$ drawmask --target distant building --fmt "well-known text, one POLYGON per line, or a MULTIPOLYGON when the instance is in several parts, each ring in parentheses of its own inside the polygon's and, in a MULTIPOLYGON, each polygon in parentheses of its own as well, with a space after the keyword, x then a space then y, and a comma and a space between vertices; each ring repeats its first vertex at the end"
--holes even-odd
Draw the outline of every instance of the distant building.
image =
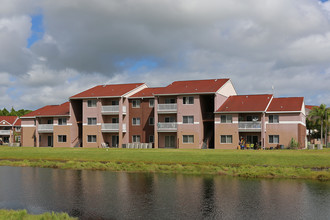
POLYGON ((9 145, 16 144, 20 145, 21 141, 21 120, 16 116, 0 116, 0 143, 4 144, 5 145, 9 145))

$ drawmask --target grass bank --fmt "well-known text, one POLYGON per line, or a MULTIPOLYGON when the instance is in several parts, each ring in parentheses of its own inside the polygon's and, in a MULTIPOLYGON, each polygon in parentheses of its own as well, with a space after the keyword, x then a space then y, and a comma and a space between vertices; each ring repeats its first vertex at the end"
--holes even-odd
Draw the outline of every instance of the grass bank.
POLYGON ((26 210, 7 210, 1 209, 0 212, 0 220, 45 220, 73 220, 78 218, 73 218, 68 215, 69 214, 63 213, 53 213, 55 212, 50 213, 46 213, 38 215, 34 215, 28 214, 26 210))
POLYGON ((140 172, 181 173, 190 174, 215 174, 248 177, 287 178, 300 178, 330 180, 330 149, 318 150, 283 150, 261 151, 247 150, 243 151, 237 150, 189 150, 167 149, 93 149, 71 148, 24 148, 0 147, 0 165, 5 166, 20 166, 43 167, 70 169, 80 169, 103 170, 117 171, 140 172))

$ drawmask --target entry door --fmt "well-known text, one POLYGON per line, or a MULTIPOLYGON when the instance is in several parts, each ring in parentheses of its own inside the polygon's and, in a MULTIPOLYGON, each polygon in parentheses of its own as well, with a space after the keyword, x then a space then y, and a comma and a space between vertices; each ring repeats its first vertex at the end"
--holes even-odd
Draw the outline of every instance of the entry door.
POLYGON ((253 142, 251 143, 255 144, 258 143, 258 136, 253 136, 253 142))
POLYGON ((53 145, 53 136, 48 136, 48 147, 52 147, 53 145))
POLYGON ((112 147, 118 147, 119 143, 119 136, 115 135, 113 136, 112 137, 112 147))
POLYGON ((168 148, 175 148, 175 136, 165 136, 165 147, 168 148))

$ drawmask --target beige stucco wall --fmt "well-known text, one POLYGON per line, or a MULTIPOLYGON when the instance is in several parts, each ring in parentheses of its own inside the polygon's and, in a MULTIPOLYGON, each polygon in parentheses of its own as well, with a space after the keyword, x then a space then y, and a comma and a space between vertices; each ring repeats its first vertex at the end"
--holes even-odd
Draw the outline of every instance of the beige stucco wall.
POLYGON ((71 147, 71 126, 69 125, 56 125, 55 127, 54 125, 53 136, 53 146, 56 147, 71 147), (58 142, 58 135, 66 135, 67 142, 58 142))
POLYGON ((22 130, 22 146, 25 147, 34 147, 35 145, 34 140, 35 132, 36 128, 34 127, 23 127, 22 130))
POLYGON ((201 147, 199 132, 188 131, 190 130, 188 129, 183 129, 185 130, 181 130, 178 132, 177 133, 178 137, 177 135, 178 142, 177 140, 178 146, 178 148, 183 149, 200 149, 200 145, 201 147), (183 143, 183 135, 194 135, 194 143, 183 143))
POLYGON ((227 124, 215 124, 215 149, 237 149, 239 138, 238 128, 238 124, 234 123, 229 124, 225 123, 227 124), (232 135, 232 143, 230 144, 224 144, 220 143, 221 134, 222 135, 232 135))
POLYGON ((97 148, 101 147, 101 143, 103 143, 104 142, 102 133, 101 132, 101 126, 95 125, 84 125, 83 128, 83 147, 90 148, 97 148), (91 143, 87 142, 87 136, 89 135, 96 135, 96 143, 91 143))

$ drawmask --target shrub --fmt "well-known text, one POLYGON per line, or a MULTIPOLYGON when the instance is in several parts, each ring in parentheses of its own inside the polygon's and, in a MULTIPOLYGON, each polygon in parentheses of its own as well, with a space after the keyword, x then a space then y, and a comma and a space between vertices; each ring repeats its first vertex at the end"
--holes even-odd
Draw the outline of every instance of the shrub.
POLYGON ((299 147, 299 143, 293 138, 292 137, 289 145, 290 150, 291 149, 297 149, 299 147))

